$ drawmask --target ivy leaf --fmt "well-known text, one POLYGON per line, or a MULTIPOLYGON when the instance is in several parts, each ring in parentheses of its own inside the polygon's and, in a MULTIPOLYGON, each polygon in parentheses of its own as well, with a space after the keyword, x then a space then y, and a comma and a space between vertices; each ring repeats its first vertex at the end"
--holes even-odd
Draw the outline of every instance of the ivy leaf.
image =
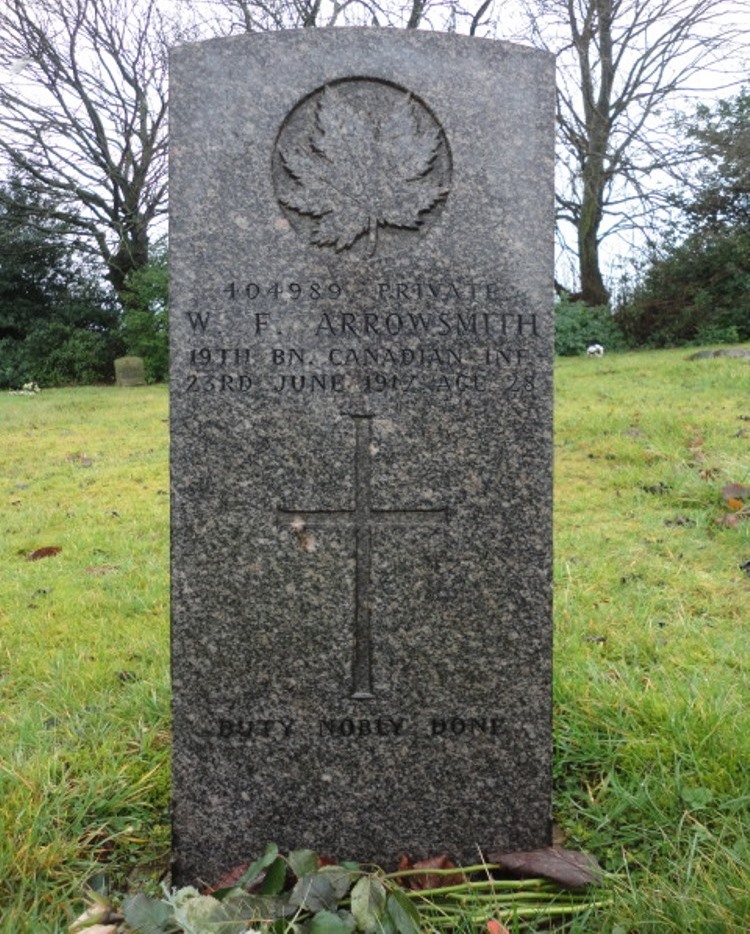
POLYGON ((386 908, 387 912, 395 927, 398 934, 420 934, 421 928, 419 914, 415 906, 409 898, 401 891, 394 889, 388 895, 386 908))
POLYGON ((174 930, 174 919, 172 907, 160 899, 150 898, 142 893, 125 899, 122 905, 122 913, 128 926, 140 934, 164 934, 164 932, 174 930))
POLYGON ((265 878, 260 888, 261 895, 277 895, 282 892, 285 883, 287 866, 285 861, 280 855, 271 864, 267 870, 265 878))
POLYGON ((433 173, 434 163, 441 144, 438 130, 421 128, 412 97, 405 93, 384 115, 358 111, 335 90, 328 86, 322 95, 317 112, 317 134, 307 147, 291 147, 281 151, 282 164, 295 183, 280 200, 292 210, 316 219, 311 242, 321 246, 332 246, 338 251, 348 248, 362 235, 369 234, 372 252, 376 249, 378 228, 388 226, 416 230, 422 223, 422 215, 432 209, 447 193, 433 173))
POLYGON ((307 874, 312 873, 318 868, 318 861, 316 853, 312 850, 308 849, 299 849, 290 852, 288 858, 289 865, 296 877, 299 878, 307 874))
POLYGON ((315 872, 304 876, 298 880, 289 896, 289 904, 314 913, 326 910, 335 910, 338 903, 338 898, 331 882, 323 873, 315 872))
POLYGON ((210 930, 221 930, 223 934, 242 934, 247 928, 245 921, 237 918, 230 909, 211 896, 198 895, 179 901, 174 901, 174 919, 185 934, 205 934, 210 930))
POLYGON ((309 934, 349 934, 352 929, 340 915, 329 911, 320 911, 314 915, 310 923, 309 930, 309 934))
POLYGON ((370 932, 378 930, 383 926, 382 922, 386 907, 386 890, 379 880, 371 876, 362 876, 353 887, 351 895, 351 910, 358 927, 365 932, 370 932))
POLYGON ((336 896, 339 900, 345 897, 354 880, 355 876, 360 874, 338 865, 322 867, 319 871, 331 884, 336 896))
POLYGON ((263 871, 273 864, 279 855, 277 845, 269 842, 263 855, 253 862, 236 882, 234 887, 244 887, 249 885, 257 879, 263 871))

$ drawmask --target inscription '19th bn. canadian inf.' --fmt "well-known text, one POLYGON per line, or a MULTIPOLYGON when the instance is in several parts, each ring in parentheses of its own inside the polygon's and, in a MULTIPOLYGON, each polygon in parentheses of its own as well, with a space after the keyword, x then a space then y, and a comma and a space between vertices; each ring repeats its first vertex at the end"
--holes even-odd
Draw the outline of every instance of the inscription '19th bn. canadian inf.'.
POLYGON ((540 337, 536 314, 527 307, 523 296, 507 296, 497 283, 444 278, 438 281, 373 281, 364 294, 350 295, 345 285, 328 280, 265 282, 259 277, 216 285, 217 303, 209 309, 185 313, 196 344, 186 349, 187 391, 220 393, 264 391, 280 393, 344 393, 421 392, 441 395, 469 392, 534 393, 534 342, 540 337), (223 316, 244 320, 247 345, 229 347, 212 341, 215 321, 223 316))

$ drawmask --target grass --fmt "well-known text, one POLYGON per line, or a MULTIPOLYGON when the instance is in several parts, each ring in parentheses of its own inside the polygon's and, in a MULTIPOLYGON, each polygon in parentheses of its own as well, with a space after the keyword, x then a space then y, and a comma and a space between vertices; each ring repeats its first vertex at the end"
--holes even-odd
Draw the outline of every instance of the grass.
POLYGON ((137 867, 164 854, 168 845, 168 736, 167 437, 165 389, 88 389, 46 391, 36 397, 0 397, 0 423, 3 429, 0 602, 0 929, 4 932, 56 932, 64 928, 65 906, 79 899, 83 880, 98 881, 105 866, 116 884, 122 884, 137 867), (26 555, 44 546, 62 550, 55 556, 29 562, 26 555))
MULTIPOLYGON (((727 527, 721 488, 731 482, 750 485, 750 367, 746 360, 721 358, 689 362, 680 350, 557 361, 556 446, 555 817, 568 847, 590 849, 613 875, 607 885, 612 904, 572 921, 569 931, 638 934, 646 932, 745 932, 750 916, 750 661, 748 650, 750 520, 727 527)), ((165 388, 48 390, 35 397, 0 396, 0 533, 0 933, 59 933, 81 908, 82 885, 149 888, 168 859, 168 768, 167 401, 165 388), (26 555, 42 547, 62 548, 57 555, 30 562, 26 555)))

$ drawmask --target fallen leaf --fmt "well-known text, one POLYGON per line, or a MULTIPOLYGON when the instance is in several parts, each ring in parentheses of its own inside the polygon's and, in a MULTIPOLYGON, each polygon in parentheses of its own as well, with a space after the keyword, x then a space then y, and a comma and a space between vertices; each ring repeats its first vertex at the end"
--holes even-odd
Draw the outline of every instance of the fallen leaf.
POLYGON ((207 888, 207 893, 211 894, 217 890, 233 888, 249 867, 250 863, 244 863, 235 867, 222 876, 216 885, 207 888))
POLYGON ((69 926, 68 931, 72 934, 78 934, 78 932, 85 932, 85 934, 115 934, 119 921, 123 919, 112 910, 108 904, 102 902, 92 905, 69 926))
POLYGON ((670 491, 671 487, 661 482, 659 484, 649 485, 645 485, 641 487, 644 492, 655 495, 661 495, 670 491))
MULTIPOLYGON (((438 874, 427 872, 423 874, 416 874, 412 876, 408 876, 400 880, 404 887, 413 890, 422 890, 460 884, 464 881, 463 875, 459 873, 453 874, 438 874)), ((422 869, 426 870, 435 869, 456 869, 456 865, 445 855, 429 858, 412 863, 408 855, 404 854, 399 863, 398 870, 401 871, 422 869)))
POLYGON ((750 507, 746 506, 736 512, 727 514, 715 521, 720 525, 730 528, 735 528, 738 524, 740 520, 750 520, 750 507))
POLYGON ((487 922, 487 934, 510 934, 507 928, 498 921, 493 919, 487 922))
POLYGON ((530 851, 522 851, 491 855, 489 859, 522 877, 544 877, 566 888, 579 888, 587 885, 601 883, 602 871, 593 855, 583 852, 569 850, 554 846, 530 851))
POLYGON ((741 484, 731 483, 722 488, 721 493, 725 500, 732 505, 732 508, 737 508, 732 504, 735 502, 750 499, 750 487, 741 484))
POLYGON ((316 860, 317 868, 321 868, 338 865, 337 861, 331 857, 326 855, 320 855, 316 855, 316 860))
POLYGON ((67 456, 67 461, 82 467, 90 467, 94 464, 94 460, 83 453, 75 453, 67 456))
POLYGON ((61 552, 62 548, 58 546, 47 546, 35 550, 27 555, 27 560, 34 561, 45 558, 55 556, 61 552))
POLYGON ((135 672, 127 670, 122 670, 117 673, 117 677, 119 681, 126 682, 132 682, 138 680, 138 676, 135 672))

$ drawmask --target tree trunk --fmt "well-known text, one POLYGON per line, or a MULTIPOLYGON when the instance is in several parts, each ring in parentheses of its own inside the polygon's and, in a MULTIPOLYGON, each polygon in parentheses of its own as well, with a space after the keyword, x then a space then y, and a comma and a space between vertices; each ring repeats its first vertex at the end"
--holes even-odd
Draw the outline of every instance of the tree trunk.
POLYGON ((581 300, 588 305, 593 306, 608 305, 610 294, 604 284, 600 268, 598 232, 602 217, 602 210, 598 203, 599 199, 596 191, 590 191, 587 183, 583 199, 581 214, 578 226, 578 245, 581 300))
POLYGON ((121 240, 117 250, 111 252, 106 256, 107 277, 111 283, 124 310, 128 310, 129 305, 132 304, 127 286, 127 280, 130 273, 146 266, 149 260, 149 244, 147 228, 144 226, 137 229, 128 231, 127 235, 121 240))

